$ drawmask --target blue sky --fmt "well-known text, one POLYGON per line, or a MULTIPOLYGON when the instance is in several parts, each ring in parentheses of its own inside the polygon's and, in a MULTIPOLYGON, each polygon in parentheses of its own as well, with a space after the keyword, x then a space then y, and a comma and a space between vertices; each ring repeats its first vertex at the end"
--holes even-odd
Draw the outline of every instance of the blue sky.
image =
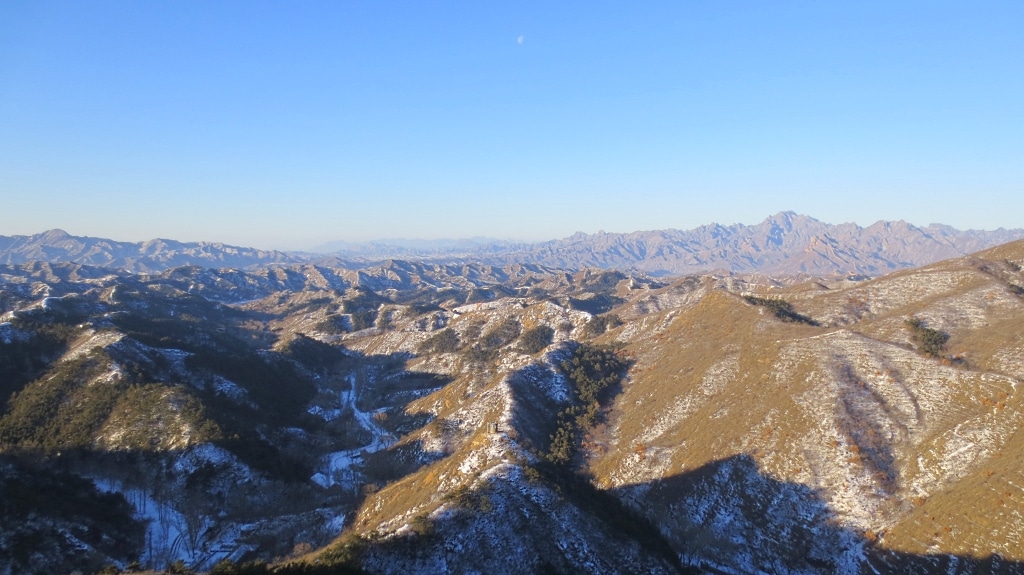
POLYGON ((793 210, 833 223, 902 219, 921 225, 939 221, 962 228, 1024 227, 1024 6, 1023 2, 741 2, 735 1, 589 2, 50 2, 37 0, 0 3, 0 235, 29 234, 60 226, 71 233, 135 241, 159 237, 299 249, 331 240, 486 236, 540 241, 585 232, 695 227, 707 223, 755 223, 780 210, 793 210))

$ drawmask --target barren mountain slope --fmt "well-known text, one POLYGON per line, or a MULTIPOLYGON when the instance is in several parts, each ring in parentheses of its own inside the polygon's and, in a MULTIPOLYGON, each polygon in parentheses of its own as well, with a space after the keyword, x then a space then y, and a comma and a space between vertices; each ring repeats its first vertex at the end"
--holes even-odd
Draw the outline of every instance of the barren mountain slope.
POLYGON ((599 485, 613 489, 658 524, 681 546, 699 533, 704 549, 696 553, 712 564, 735 555, 737 540, 752 553, 747 568, 762 568, 790 542, 755 519, 767 513, 776 518, 789 514, 791 525, 827 531, 832 522, 853 530, 878 546, 842 544, 836 532, 831 547, 836 570, 865 556, 878 568, 893 558, 882 551, 1022 558, 1024 459, 1024 402, 1018 389, 1024 316, 1023 283, 1024 244, 1016 243, 976 255, 861 283, 813 283, 756 294, 790 300, 798 311, 824 325, 787 323, 733 293, 714 290, 693 307, 635 319, 605 337, 636 357, 629 384, 617 399, 611 426, 597 440, 591 468, 599 485), (918 353, 908 318, 950 335, 946 350, 932 358, 918 353), (726 460, 718 474, 690 477, 688 471, 726 460), (798 497, 780 485, 804 485, 809 491, 798 497))

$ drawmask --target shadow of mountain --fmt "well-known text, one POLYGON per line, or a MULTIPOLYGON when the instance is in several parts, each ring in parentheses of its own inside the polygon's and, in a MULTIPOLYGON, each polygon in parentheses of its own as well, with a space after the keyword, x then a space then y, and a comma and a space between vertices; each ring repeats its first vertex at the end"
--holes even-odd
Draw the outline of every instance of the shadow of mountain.
POLYGON ((369 573, 393 574, 408 573, 487 573, 491 574, 578 573, 640 573, 663 574, 699 572, 680 566, 669 548, 654 549, 648 540, 631 537, 637 530, 624 528, 636 514, 625 509, 608 494, 578 484, 575 491, 573 481, 551 481, 527 476, 526 469, 509 466, 502 472, 493 474, 472 489, 457 489, 444 496, 449 506, 434 516, 419 515, 410 518, 408 524, 392 536, 380 539, 371 537, 360 541, 353 560, 369 573))
MULTIPOLYGON (((519 369, 507 378, 515 399, 512 408, 511 424, 517 431, 517 439, 526 449, 538 453, 546 452, 557 427, 557 416, 559 411, 570 404, 570 391, 563 375, 550 367, 540 364, 532 364, 519 369)), ((563 347, 554 353, 555 362, 571 356, 571 348, 563 347)))
POLYGON ((996 555, 982 558, 943 554, 917 555, 885 549, 874 534, 862 532, 842 525, 838 516, 819 492, 802 484, 779 481, 761 473, 755 460, 747 455, 737 455, 661 480, 618 488, 612 491, 657 526, 685 564, 714 573, 903 573, 911 574, 946 573, 1024 573, 1024 563, 1004 559, 996 555))
POLYGON ((59 572, 69 564, 89 572, 98 571, 112 556, 126 562, 133 558, 133 551, 141 547, 144 541, 144 523, 134 519, 132 507, 121 496, 101 492, 89 481, 78 476, 35 467, 32 463, 12 456, 0 454, 0 569, 8 573, 59 572))
POLYGON ((514 397, 510 423, 516 430, 518 442, 529 451, 538 454, 549 453, 555 435, 560 431, 569 431, 574 437, 571 458, 578 469, 583 463, 584 455, 581 450, 575 448, 587 435, 585 427, 603 424, 608 407, 614 398, 622 392, 622 384, 626 374, 632 365, 632 361, 604 348, 576 342, 565 342, 547 354, 543 362, 531 363, 510 374, 507 380, 514 397), (597 404, 592 416, 586 415, 591 402, 597 404))

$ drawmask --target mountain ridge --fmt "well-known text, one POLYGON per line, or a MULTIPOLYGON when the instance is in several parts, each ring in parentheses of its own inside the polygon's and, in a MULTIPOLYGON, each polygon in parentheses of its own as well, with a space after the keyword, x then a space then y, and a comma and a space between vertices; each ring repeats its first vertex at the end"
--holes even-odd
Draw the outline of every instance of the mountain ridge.
POLYGON ((134 272, 155 272, 186 265, 204 265, 208 267, 230 267, 247 268, 282 263, 300 263, 303 259, 275 250, 264 250, 230 245, 218 242, 181 242, 174 240, 157 238, 141 242, 124 242, 101 238, 72 235, 62 229, 54 229, 30 236, 0 236, 0 263, 17 264, 33 261, 44 261, 52 263, 76 263, 103 267, 123 269, 134 272))
POLYGON ((398 259, 434 264, 484 263, 500 267, 512 264, 530 264, 572 270, 590 268, 615 269, 659 276, 677 276, 718 271, 777 275, 836 276, 846 275, 875 276, 962 256, 1024 237, 1024 229, 960 230, 941 223, 920 227, 901 220, 879 221, 865 227, 853 223, 831 224, 786 210, 753 225, 712 223, 688 230, 673 229, 591 234, 579 232, 565 238, 533 243, 485 238, 446 240, 380 240, 368 242, 334 242, 325 246, 342 248, 327 254, 262 250, 211 242, 182 242, 160 239, 134 243, 74 236, 62 230, 52 230, 31 236, 0 236, 0 263, 16 264, 30 261, 71 262, 124 269, 135 272, 154 272, 185 265, 247 269, 303 263, 351 269, 398 259))
POLYGON ((525 259, 554 267, 598 267, 640 271, 656 275, 680 275, 717 270, 774 274, 841 275, 848 274, 876 275, 964 255, 1024 237, 1024 230, 962 231, 938 223, 921 228, 903 221, 880 221, 864 228, 852 223, 834 225, 792 212, 780 212, 755 225, 734 224, 727 226, 713 223, 690 230, 663 230, 617 234, 576 234, 565 239, 538 244, 525 259))

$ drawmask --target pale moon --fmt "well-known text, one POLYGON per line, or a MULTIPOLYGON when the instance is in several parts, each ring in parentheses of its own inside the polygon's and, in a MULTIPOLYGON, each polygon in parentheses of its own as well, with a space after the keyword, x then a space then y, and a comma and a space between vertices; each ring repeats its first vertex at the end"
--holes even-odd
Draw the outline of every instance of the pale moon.
POLYGON ((516 40, 518 44, 523 44, 525 39, 526 38, 522 35, 521 35, 519 36, 518 36, 517 40, 516 40))

